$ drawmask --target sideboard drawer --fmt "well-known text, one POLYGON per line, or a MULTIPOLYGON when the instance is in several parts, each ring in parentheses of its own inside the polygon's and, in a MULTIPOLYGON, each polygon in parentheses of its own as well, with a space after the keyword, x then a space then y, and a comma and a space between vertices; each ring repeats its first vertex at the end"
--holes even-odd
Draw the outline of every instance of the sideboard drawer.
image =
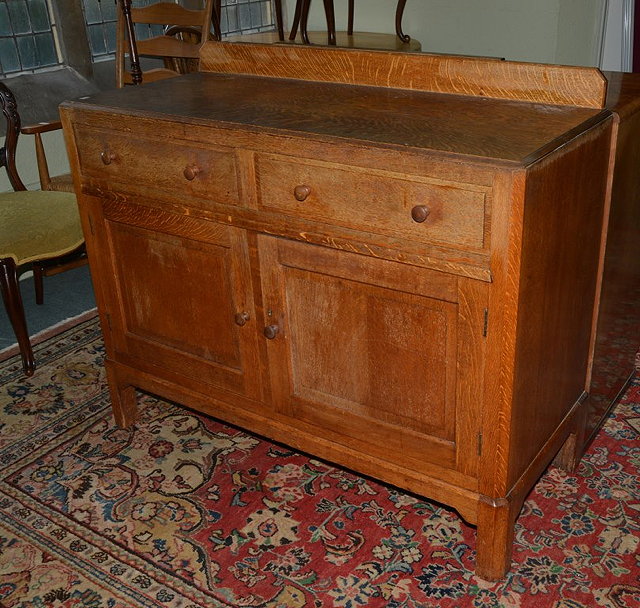
POLYGON ((234 148, 214 147, 215 146, 199 147, 195 144, 168 139, 142 138, 126 133, 93 129, 77 129, 76 138, 80 155, 80 165, 82 176, 115 181, 125 184, 124 190, 137 193, 141 187, 175 195, 200 197, 220 203, 238 204, 240 200, 239 172, 234 148))
POLYGON ((488 248, 488 233, 487 188, 463 184, 434 183, 421 177, 355 167, 335 166, 324 162, 308 160, 299 161, 280 156, 257 154, 255 159, 259 206, 263 209, 277 211, 348 228, 399 238, 431 243, 438 242, 445 244, 480 250, 488 248))

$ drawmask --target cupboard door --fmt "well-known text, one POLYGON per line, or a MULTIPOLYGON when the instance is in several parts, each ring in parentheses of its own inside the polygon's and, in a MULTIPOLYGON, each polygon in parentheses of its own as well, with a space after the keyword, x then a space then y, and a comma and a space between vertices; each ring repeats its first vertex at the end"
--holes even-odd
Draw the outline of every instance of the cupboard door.
POLYGON ((200 219, 128 203, 105 201, 103 205, 113 275, 113 291, 118 303, 111 322, 115 347, 120 353, 145 365, 152 365, 246 397, 260 398, 260 388, 256 330, 246 238, 244 231, 200 219))
POLYGON ((341 435, 346 446, 362 445, 386 458, 400 462, 412 458, 474 475, 480 397, 482 393, 483 328, 486 286, 478 282, 438 272, 266 236, 258 238, 265 310, 265 325, 275 405, 284 414, 341 435))

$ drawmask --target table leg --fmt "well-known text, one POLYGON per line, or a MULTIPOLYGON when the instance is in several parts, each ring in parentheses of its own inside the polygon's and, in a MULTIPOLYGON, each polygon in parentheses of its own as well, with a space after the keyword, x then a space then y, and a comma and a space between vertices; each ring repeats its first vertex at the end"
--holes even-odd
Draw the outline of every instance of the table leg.
POLYGON ((301 18, 302 10, 304 4, 304 0, 296 0, 295 10, 289 36, 289 40, 295 40, 297 33, 298 28, 301 22, 301 18))
POLYGON ((305 44, 311 44, 308 35, 307 26, 311 0, 302 0, 302 5, 300 21, 300 25, 301 35, 302 39, 305 44))
POLYGON ((126 428, 132 426, 135 422, 137 410, 137 394, 134 386, 120 381, 118 374, 111 361, 107 358, 105 365, 114 418, 117 425, 122 428, 126 428))

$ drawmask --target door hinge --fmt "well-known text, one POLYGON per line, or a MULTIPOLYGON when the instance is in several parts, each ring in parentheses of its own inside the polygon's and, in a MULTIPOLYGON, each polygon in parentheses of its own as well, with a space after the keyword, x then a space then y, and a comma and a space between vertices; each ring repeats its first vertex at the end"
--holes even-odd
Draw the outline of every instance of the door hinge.
POLYGON ((482 452, 482 446, 483 436, 482 432, 478 432, 477 439, 477 455, 480 456, 482 452))
POLYGON ((483 333, 483 337, 487 337, 488 329, 488 309, 485 308, 484 311, 483 333))
POLYGON ((90 215, 86 216, 88 217, 89 225, 91 234, 94 235, 94 229, 93 225, 92 216, 90 215))
POLYGON ((111 333, 112 330, 111 317, 109 313, 106 313, 105 315, 107 323, 108 328, 111 333))

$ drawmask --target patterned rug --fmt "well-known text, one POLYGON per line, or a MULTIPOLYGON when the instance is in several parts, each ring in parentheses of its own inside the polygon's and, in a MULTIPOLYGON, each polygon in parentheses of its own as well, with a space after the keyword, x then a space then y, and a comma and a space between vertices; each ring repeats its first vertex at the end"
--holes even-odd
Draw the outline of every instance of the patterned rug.
POLYGON ((134 431, 118 429, 113 423, 102 365, 103 347, 97 322, 91 319, 36 347, 39 367, 33 378, 23 378, 17 357, 0 364, 0 602, 3 607, 265 607, 274 608, 305 607, 580 608, 584 607, 629 608, 640 606, 640 381, 630 387, 573 477, 551 467, 531 493, 517 522, 513 569, 503 582, 489 584, 473 575, 475 532, 452 511, 255 437, 207 417, 147 395, 140 397, 140 419, 134 431))

